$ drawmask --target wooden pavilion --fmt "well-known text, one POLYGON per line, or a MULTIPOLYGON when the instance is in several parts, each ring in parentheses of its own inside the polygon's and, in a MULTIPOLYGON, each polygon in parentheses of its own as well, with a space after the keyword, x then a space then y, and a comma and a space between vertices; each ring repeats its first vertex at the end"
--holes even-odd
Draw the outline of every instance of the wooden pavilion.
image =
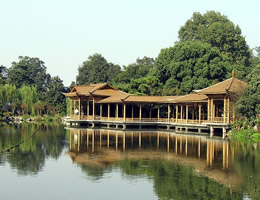
POLYGON ((213 133, 215 128, 222 128, 224 134, 226 130, 235 119, 235 103, 239 96, 241 96, 248 84, 234 77, 234 71, 232 77, 222 82, 200 90, 197 90, 190 94, 182 96, 139 96, 126 93, 115 88, 108 83, 93 84, 87 85, 77 85, 68 93, 63 94, 71 99, 70 111, 71 123, 80 124, 89 123, 93 126, 99 124, 115 125, 117 128, 119 124, 124 128, 131 125, 167 126, 167 129, 174 127, 176 131, 182 131, 183 127, 186 131, 190 128, 198 127, 199 133, 202 128, 209 129, 213 133))

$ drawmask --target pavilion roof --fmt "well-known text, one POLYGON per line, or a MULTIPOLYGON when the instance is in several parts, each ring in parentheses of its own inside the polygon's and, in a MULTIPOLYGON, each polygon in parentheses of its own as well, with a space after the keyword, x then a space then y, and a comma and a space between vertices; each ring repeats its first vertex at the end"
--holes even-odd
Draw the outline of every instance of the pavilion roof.
POLYGON ((196 102, 207 102, 208 98, 206 95, 202 94, 198 94, 192 93, 193 94, 183 95, 185 96, 180 96, 172 101, 172 103, 184 103, 193 102, 191 103, 196 102))
POLYGON ((98 101, 98 103, 122 103, 124 100, 125 99, 129 96, 129 94, 121 91, 119 90, 117 91, 115 92, 117 93, 113 93, 115 94, 111 96, 104 99, 98 101))
POLYGON ((129 103, 135 103, 133 102, 140 103, 169 103, 173 100, 179 97, 177 96, 143 96, 131 95, 127 97, 124 101, 124 102, 129 103))
POLYGON ((234 77, 231 78, 216 84, 200 90, 196 90, 197 93, 200 94, 221 94, 236 93, 240 93, 244 91, 248 84, 234 77))
POLYGON ((119 90, 115 88, 111 85, 107 83, 99 83, 99 84, 81 85, 76 85, 72 88, 71 92, 67 93, 63 93, 64 95, 68 97, 79 96, 89 96, 93 95, 102 96, 109 96, 114 95, 116 91, 118 91, 119 90))

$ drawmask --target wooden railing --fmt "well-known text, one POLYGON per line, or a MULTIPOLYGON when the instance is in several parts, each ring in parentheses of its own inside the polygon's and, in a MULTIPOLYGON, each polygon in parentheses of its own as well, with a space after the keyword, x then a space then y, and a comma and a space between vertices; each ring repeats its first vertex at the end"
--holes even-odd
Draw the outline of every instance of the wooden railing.
POLYGON ((187 119, 182 119, 170 118, 171 119, 165 118, 142 118, 140 121, 140 118, 125 118, 125 119, 122 117, 105 117, 95 116, 95 118, 92 117, 94 116, 85 116, 73 115, 72 114, 71 119, 76 120, 93 120, 112 121, 118 121, 125 122, 123 121, 130 122, 167 122, 172 123, 189 124, 193 124, 212 123, 224 123, 224 118, 222 117, 215 117, 211 120, 213 121, 203 120, 197 120, 199 119, 194 120, 190 119, 186 120, 187 119))

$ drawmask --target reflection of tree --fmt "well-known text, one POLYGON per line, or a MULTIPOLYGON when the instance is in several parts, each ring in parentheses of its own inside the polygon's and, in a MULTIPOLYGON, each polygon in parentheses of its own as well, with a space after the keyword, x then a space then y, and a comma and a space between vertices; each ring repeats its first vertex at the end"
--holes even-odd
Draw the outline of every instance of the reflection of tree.
POLYGON ((30 124, 24 123, 21 125, 11 125, 0 128, 3 134, 0 134, 0 150, 6 149, 14 145, 28 137, 40 126, 40 130, 31 138, 22 144, 21 144, 19 148, 15 148, 11 153, 4 155, 12 168, 17 169, 18 173, 22 175, 33 174, 37 174, 43 167, 45 163, 45 159, 50 156, 55 159, 58 159, 62 152, 65 145, 65 131, 63 125, 47 124, 43 125, 37 124, 30 124))
POLYGON ((154 189, 160 200, 161 199, 242 199, 242 193, 238 192, 239 193, 234 192, 231 196, 229 188, 209 179, 210 178, 204 177, 200 177, 195 175, 191 167, 180 165, 173 162, 162 160, 123 160, 116 163, 125 174, 133 176, 141 176, 145 175, 154 180, 154 189))
POLYGON ((259 199, 260 189, 259 184, 260 186, 260 151, 259 144, 254 144, 254 145, 251 144, 234 142, 232 145, 234 149, 236 155, 234 158, 233 166, 234 170, 237 174, 242 174, 243 176, 243 181, 244 183, 242 187, 243 191, 247 191, 245 192, 253 199, 259 199), (258 145, 258 149, 257 146, 258 145))

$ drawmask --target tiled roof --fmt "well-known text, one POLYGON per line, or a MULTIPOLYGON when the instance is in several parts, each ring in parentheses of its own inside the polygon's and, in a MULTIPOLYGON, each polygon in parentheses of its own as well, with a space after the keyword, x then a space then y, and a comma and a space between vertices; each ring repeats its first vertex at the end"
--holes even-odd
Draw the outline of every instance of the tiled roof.
POLYGON ((129 103, 135 103, 133 102, 142 103, 169 103, 175 99, 179 97, 175 96, 143 96, 131 95, 125 99, 124 102, 129 103))
POLYGON ((100 103, 122 103, 124 100, 125 99, 129 96, 129 94, 121 91, 116 91, 116 93, 112 96, 106 98, 99 101, 97 102, 100 103))
POLYGON ((229 92, 240 92, 244 91, 247 86, 247 83, 243 82, 244 81, 239 80, 236 78, 233 77, 224 81, 211 86, 204 89, 199 90, 195 91, 200 94, 226 94, 229 92))
POLYGON ((172 103, 180 103, 195 102, 207 102, 208 98, 206 95, 200 94, 187 94, 189 95, 181 96, 180 97, 173 100, 172 103))

